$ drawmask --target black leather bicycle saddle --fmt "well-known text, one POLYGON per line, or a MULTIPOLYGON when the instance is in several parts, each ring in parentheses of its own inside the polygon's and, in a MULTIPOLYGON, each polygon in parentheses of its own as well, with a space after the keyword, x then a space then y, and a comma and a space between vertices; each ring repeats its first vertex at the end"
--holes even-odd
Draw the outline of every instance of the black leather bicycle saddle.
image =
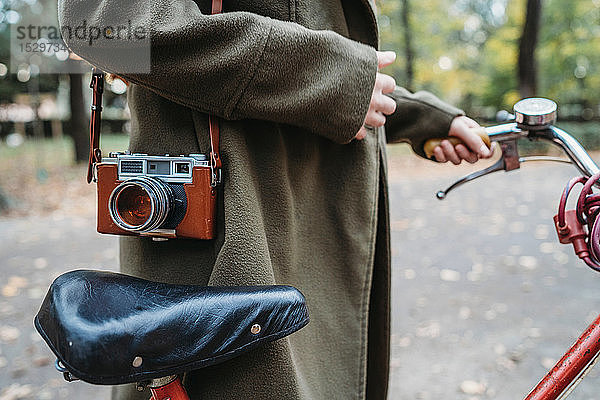
POLYGON ((73 376, 90 383, 112 385, 144 381, 200 368, 228 360, 260 344, 284 337, 306 325, 309 319, 304 297, 297 289, 287 286, 217 287, 172 285, 154 282, 116 273, 85 270, 77 270, 60 275, 52 284, 35 319, 36 328, 52 350, 73 376))

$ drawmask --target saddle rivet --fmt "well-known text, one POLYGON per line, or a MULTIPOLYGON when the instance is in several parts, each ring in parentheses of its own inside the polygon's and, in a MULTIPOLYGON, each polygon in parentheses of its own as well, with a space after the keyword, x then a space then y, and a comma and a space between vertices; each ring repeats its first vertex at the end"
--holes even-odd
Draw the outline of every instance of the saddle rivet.
POLYGON ((251 333, 256 335, 257 334, 261 331, 261 326, 258 324, 253 324, 251 328, 251 333))
POLYGON ((138 356, 136 356, 133 361, 132 363, 133 367, 140 367, 142 365, 143 361, 142 357, 138 356))

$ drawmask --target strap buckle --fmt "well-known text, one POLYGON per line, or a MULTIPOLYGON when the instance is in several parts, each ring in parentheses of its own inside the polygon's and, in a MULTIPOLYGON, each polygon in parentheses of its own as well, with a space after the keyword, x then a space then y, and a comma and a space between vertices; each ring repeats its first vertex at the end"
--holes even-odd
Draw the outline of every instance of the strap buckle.
POLYGON ((98 88, 96 89, 98 93, 102 93, 103 91, 103 84, 98 80, 103 80, 104 76, 102 70, 99 69, 94 67, 92 70, 92 74, 90 84, 90 88, 94 89, 96 87, 98 88), (99 82, 100 84, 96 86, 99 82))
POLYGON ((212 152, 211 151, 210 158, 211 181, 211 187, 215 187, 222 183, 222 171, 218 163, 216 154, 212 152))

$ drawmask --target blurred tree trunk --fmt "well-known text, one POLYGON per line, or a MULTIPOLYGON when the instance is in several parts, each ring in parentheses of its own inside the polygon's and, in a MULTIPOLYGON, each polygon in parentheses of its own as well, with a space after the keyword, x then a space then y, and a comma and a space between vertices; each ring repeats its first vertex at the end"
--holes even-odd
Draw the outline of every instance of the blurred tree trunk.
POLYGON ((410 0, 402 0, 402 4, 401 17, 404 30, 404 48, 406 67, 406 80, 403 84, 407 89, 413 91, 414 89, 414 52, 412 46, 412 31, 410 25, 410 0))
POLYGON ((0 188, 0 214, 6 211, 8 211, 9 207, 9 203, 8 198, 4 193, 1 187, 0 188))
POLYGON ((527 6, 526 17, 519 46, 518 67, 518 78, 520 95, 523 97, 532 97, 536 95, 537 91, 537 63, 535 53, 538 41, 542 5, 541 0, 527 0, 527 6))
POLYGON ((78 74, 69 74, 70 88, 70 107, 71 115, 69 131, 74 143, 75 153, 75 158, 76 162, 88 162, 89 152, 88 119, 84 104, 82 75, 78 74))

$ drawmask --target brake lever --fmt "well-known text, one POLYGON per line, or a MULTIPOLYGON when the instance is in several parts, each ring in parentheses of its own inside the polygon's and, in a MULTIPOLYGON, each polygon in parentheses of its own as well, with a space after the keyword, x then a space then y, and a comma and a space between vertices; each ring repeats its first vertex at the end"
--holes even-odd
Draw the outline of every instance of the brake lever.
POLYGON ((526 157, 521 157, 519 160, 520 163, 531 162, 543 161, 544 162, 557 162, 561 163, 572 164, 572 161, 568 159, 559 157, 547 156, 530 156, 526 157))
POLYGON ((466 183, 498 171, 509 171, 519 169, 521 161, 527 161, 519 157, 517 143, 517 139, 512 139, 506 141, 498 142, 502 151, 502 155, 498 161, 492 165, 482 170, 474 172, 463 177, 455 182, 445 190, 441 190, 436 193, 436 197, 440 200, 444 200, 448 193, 458 187, 466 183))

